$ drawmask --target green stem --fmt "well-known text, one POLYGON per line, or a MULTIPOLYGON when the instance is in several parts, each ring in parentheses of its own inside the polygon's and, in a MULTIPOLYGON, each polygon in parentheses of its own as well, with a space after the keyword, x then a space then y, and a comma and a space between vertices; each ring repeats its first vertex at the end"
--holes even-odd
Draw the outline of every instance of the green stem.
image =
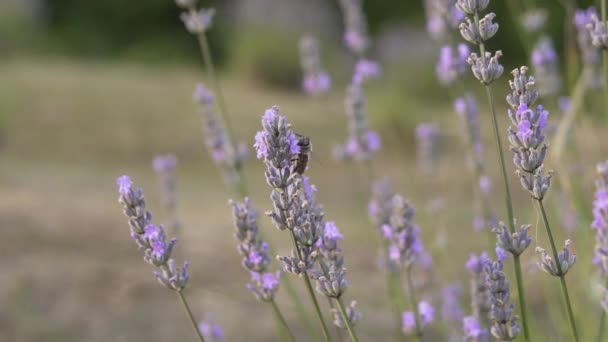
MULTIPOLYGON (((500 133, 491 86, 485 84, 485 88, 488 100, 490 106, 495 139, 500 161, 501 169, 505 190, 505 200, 507 211, 509 224, 508 226, 511 233, 515 233, 515 225, 512 200, 505 163, 505 160, 500 133)), ((521 273, 521 266, 519 258, 514 258, 515 269, 520 271, 515 273, 518 291, 518 295, 524 336, 525 341, 530 341, 530 336, 527 315, 527 307, 525 297, 523 282, 523 276, 521 273)), ((482 60, 485 65, 485 45, 481 42, 479 45, 479 49, 482 60)), ((479 16, 477 12, 474 16, 475 25, 479 25, 479 16)))
POLYGON ((346 311, 342 302, 340 298, 336 298, 335 302, 336 302, 339 311, 345 324, 350 338, 352 342, 358 342, 358 338, 352 324, 348 318, 346 311))
MULTIPOLYGON (((314 308, 321 326, 325 341, 332 341, 331 336, 328 329, 323 317, 318 301, 315 294, 308 274, 304 274, 303 276, 307 290, 310 296, 313 303, 314 308)), ((302 255, 300 250, 298 246, 297 240, 294 232, 291 231, 294 244, 294 248, 295 248, 299 259, 302 260, 302 255)))
POLYGON ((286 332, 289 337, 290 342, 291 341, 295 341, 294 335, 292 333, 284 317, 273 299, 270 303, 272 307, 274 316, 278 323, 278 327, 281 332, 280 335, 282 336, 285 334, 282 332, 286 332))
POLYGON ((198 325, 184 296, 182 292, 183 291, 175 291, 178 296, 188 316, 193 328, 194 329, 199 341, 203 342, 205 341, 203 336, 198 327, 198 325))
POLYGON ((544 224, 550 243, 552 250, 553 257, 559 274, 560 282, 565 303, 566 301, 567 313, 571 332, 573 340, 574 341, 578 342, 578 335, 575 321, 570 299, 567 286, 565 279, 565 274, 563 274, 560 260, 558 256, 558 253, 551 230, 546 213, 542 200, 537 200, 537 202, 541 212, 544 224))
POLYGON ((602 308, 601 312, 602 311, 600 319, 600 323, 596 340, 598 342, 602 342, 604 334, 606 322, 606 310, 602 308))
MULTIPOLYGON (((497 144, 496 144, 499 154, 502 174, 505 190, 505 200, 507 209, 510 233, 515 233, 514 218, 512 200, 507 174, 504 155, 495 107, 491 88, 490 84, 485 86, 492 113, 492 120, 494 129, 494 133, 497 144)), ((521 265, 519 257, 514 258, 515 271, 522 322, 525 341, 530 341, 530 336, 527 317, 527 307, 525 297, 523 282, 523 276, 521 270, 521 265)), ((482 49, 483 44, 479 46, 482 49)))

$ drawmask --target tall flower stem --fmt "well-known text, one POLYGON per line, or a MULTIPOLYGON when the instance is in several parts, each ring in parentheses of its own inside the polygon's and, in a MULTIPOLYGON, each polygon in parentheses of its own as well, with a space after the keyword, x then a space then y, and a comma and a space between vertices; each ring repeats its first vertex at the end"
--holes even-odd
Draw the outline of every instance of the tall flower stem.
MULTIPOLYGON (((326 342, 332 341, 331 336, 328 329, 323 317, 318 301, 315 294, 308 274, 304 274, 303 276, 307 290, 310 296, 322 329, 323 334, 326 342)), ((302 260, 302 255, 297 245, 297 240, 294 232, 291 231, 294 244, 294 248, 296 249, 299 259, 302 260)))
POLYGON ((338 309, 347 328, 348 333, 350 338, 352 342, 358 342, 358 338, 352 324, 349 319, 341 299, 337 298, 335 301, 338 309))
POLYGON ((276 321, 280 323, 279 328, 280 331, 282 331, 288 335, 290 341, 295 341, 294 335, 292 333, 284 317, 276 304, 275 300, 274 299, 270 301, 270 303, 272 307, 274 316, 276 317, 276 321))
MULTIPOLYGON (((501 166, 502 176, 505 188, 505 201, 507 209, 509 225, 508 226, 511 233, 515 232, 513 208, 512 203, 512 199, 507 175, 504 155, 495 107, 491 86, 486 84, 486 92, 491 109, 495 138, 497 142, 496 146, 497 146, 501 166)), ((527 317, 527 307, 525 297, 521 264, 519 256, 514 256, 514 266, 521 314, 524 337, 525 341, 530 341, 530 336, 527 317)), ((480 45, 481 55, 485 54, 483 44, 480 45)))
POLYGON ((416 330, 415 335, 416 339, 420 341, 422 338, 422 331, 420 323, 420 315, 419 313, 415 289, 413 283, 411 272, 412 265, 407 265, 405 268, 405 273, 407 285, 407 289, 408 295, 410 302, 411 307, 412 305, 412 310, 414 313, 416 330))
POLYGON ((568 318, 573 341, 578 342, 578 335, 575 321, 567 286, 565 279, 565 276, 562 271, 561 263, 558 257, 558 253, 547 217, 545 209, 542 200, 537 200, 537 202, 541 212, 544 224, 550 243, 552 250, 554 261, 557 267, 559 275, 561 287, 564 299, 566 303, 568 318))
POLYGON ((598 342, 602 342, 603 340, 604 333, 606 324, 606 309, 605 311, 602 307, 601 312, 600 319, 600 323, 596 340, 598 342))
MULTIPOLYGON (((509 224, 508 226, 511 233, 515 233, 514 217, 511 194, 509 184, 501 138, 491 86, 488 83, 485 88, 491 111, 495 138, 500 161, 502 176, 505 188, 505 200, 507 211, 509 224)), ((527 307, 525 297, 523 282, 523 276, 521 270, 521 263, 519 257, 514 258, 515 271, 521 315, 524 338, 526 341, 530 341, 530 336, 527 315, 527 307)), ((485 55, 486 51, 484 43, 479 43, 479 50, 483 63, 485 64, 486 57, 485 55)), ((474 17, 475 25, 479 27, 479 14, 475 13, 474 17)))
POLYGON ((182 292, 183 291, 176 291, 176 293, 180 300, 187 314, 198 339, 200 342, 204 342, 205 341, 203 336, 199 329, 196 321, 192 313, 187 301, 184 296, 182 292))

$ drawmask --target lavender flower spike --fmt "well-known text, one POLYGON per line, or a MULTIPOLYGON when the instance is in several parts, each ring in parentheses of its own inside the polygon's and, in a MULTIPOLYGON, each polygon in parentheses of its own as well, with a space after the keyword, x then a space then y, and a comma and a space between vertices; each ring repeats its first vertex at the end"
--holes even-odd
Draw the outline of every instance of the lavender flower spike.
POLYGON ((596 14, 591 17, 591 23, 587 24, 587 28, 591 35, 593 47, 594 45, 596 48, 607 49, 608 47, 608 27, 606 22, 600 20, 596 14))
POLYGON ((403 331, 407 334, 416 333, 417 329, 421 329, 427 326, 434 321, 435 314, 435 310, 429 303, 425 301, 418 302, 418 312, 420 316, 420 325, 418 328, 416 321, 416 313, 409 311, 402 313, 402 327, 403 331))
POLYGON ((416 128, 416 133, 417 161, 419 166, 425 171, 430 172, 435 169, 436 160, 438 159, 440 134, 438 125, 434 123, 421 123, 416 128))
POLYGON ((224 341, 224 336, 225 336, 223 328, 218 324, 210 320, 206 319, 199 323, 198 327, 202 335, 207 339, 214 342, 220 342, 224 341))
POLYGON ((492 322, 491 332, 494 337, 499 340, 508 341, 516 339, 520 333, 521 329, 516 316, 514 316, 514 306, 510 301, 510 282, 506 277, 503 270, 503 259, 499 258, 498 260, 493 262, 489 260, 485 262, 483 268, 486 275, 486 281, 490 290, 491 307, 490 318, 492 322))
POLYGON ((424 5, 426 16, 426 28, 431 38, 437 41, 447 41, 449 37, 450 32, 457 28, 464 15, 465 14, 455 7, 456 0, 425 0, 424 5))
POLYGON ((502 55, 502 51, 496 51, 493 57, 490 52, 486 52, 484 56, 480 57, 475 53, 471 53, 471 54, 467 61, 471 66, 473 74, 482 84, 487 85, 491 84, 495 80, 499 78, 502 74, 504 70, 503 66, 497 61, 502 55))
POLYGON ((179 232, 181 225, 177 211, 177 178, 176 174, 177 162, 175 155, 170 154, 166 155, 160 155, 156 157, 153 162, 153 167, 159 178, 160 188, 162 196, 162 202, 169 224, 175 235, 179 232))
POLYGON ((493 229, 497 236, 497 246, 511 253, 512 255, 517 256, 523 253, 526 248, 531 244, 532 238, 528 235, 528 231, 532 226, 528 224, 522 225, 519 231, 517 231, 511 234, 508 228, 503 222, 499 222, 497 227, 493 229))
POLYGON ((536 247, 536 251, 541 254, 541 261, 537 263, 538 267, 544 271, 554 276, 560 277, 566 275, 569 269, 573 267, 576 261, 576 255, 570 251, 571 241, 566 239, 564 249, 558 253, 558 257, 559 267, 553 259, 544 249, 540 247, 536 247))
POLYGON ((561 79, 559 74, 558 55, 553 45, 552 40, 548 37, 542 37, 536 44, 533 49, 531 59, 537 78, 539 92, 541 96, 552 96, 557 94, 561 86, 561 79))
POLYGON ((365 99, 362 85, 360 80, 354 80, 349 87, 347 91, 347 95, 345 99, 345 110, 349 121, 348 126, 349 133, 347 141, 344 146, 338 146, 335 151, 336 156, 340 159, 369 160, 380 148, 381 143, 379 135, 368 127, 365 104, 365 99))
POLYGON ((314 36, 308 35, 304 35, 300 40, 299 46, 301 66, 303 73, 303 77, 302 86, 305 92, 311 95, 317 95, 327 92, 331 87, 331 79, 328 73, 321 68, 319 41, 314 36))
POLYGON ((117 179, 119 198, 119 202, 123 208, 123 213, 127 216, 132 238, 133 238, 144 255, 144 260, 160 270, 154 273, 159 283, 168 288, 180 292, 185 288, 190 278, 188 267, 188 261, 184 263, 183 267, 177 267, 171 256, 174 247, 176 243, 176 239, 167 241, 163 226, 158 226, 151 223, 152 216, 146 209, 146 204, 143 192, 140 188, 134 189, 131 179, 127 176, 122 176, 117 179))
POLYGON ((489 4, 489 0, 457 0, 455 5, 457 9, 461 11, 466 14, 473 15, 477 14, 485 9, 489 4))
POLYGON ((202 122, 205 135, 205 143, 215 163, 223 170, 226 181, 231 184, 235 184, 241 181, 238 170, 247 157, 247 150, 245 146, 240 146, 236 150, 232 144, 230 138, 222 121, 215 111, 214 95, 204 84, 200 83, 195 87, 194 97, 195 101, 199 103, 201 107, 202 122))
POLYGON ((525 73, 528 69, 521 67, 520 71, 514 70, 514 80, 509 83, 514 93, 506 98, 512 108, 507 111, 513 125, 509 127, 509 140, 514 156, 513 160, 517 168, 517 173, 523 186, 531 195, 534 199, 542 200, 551 185, 551 171, 545 176, 543 165, 548 147, 545 138, 544 132, 547 126, 549 113, 540 104, 534 111, 527 102, 532 102, 537 98, 533 80, 527 82, 525 73), (516 110, 512 109, 516 101, 521 103, 516 110))
POLYGON ((362 8, 362 0, 341 0, 339 2, 344 20, 345 31, 344 36, 344 41, 347 47, 354 53, 361 56, 366 51, 370 44, 370 42, 367 31, 367 24, 365 15, 362 8))

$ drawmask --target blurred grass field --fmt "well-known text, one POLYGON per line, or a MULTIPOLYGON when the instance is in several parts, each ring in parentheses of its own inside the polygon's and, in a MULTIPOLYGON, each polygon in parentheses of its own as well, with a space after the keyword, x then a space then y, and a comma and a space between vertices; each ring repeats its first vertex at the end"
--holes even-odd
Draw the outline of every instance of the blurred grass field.
MULTIPOLYGON (((198 111, 191 98, 192 89, 203 73, 194 66, 139 66, 134 64, 25 59, 0 62, 0 185, 0 218, 3 229, 0 247, 0 341, 192 341, 190 327, 173 293, 159 286, 131 240, 117 200, 115 178, 128 173, 145 192, 151 210, 162 223, 159 193, 150 160, 158 153, 175 153, 179 159, 179 209, 185 227, 178 246, 178 255, 192 261, 192 280, 186 293, 198 318, 206 313, 225 327, 228 341, 276 339, 270 309, 253 298, 244 287, 249 275, 241 268, 234 241, 228 199, 237 196, 225 186, 204 148, 198 111)), ((386 77, 368 87, 370 124, 382 134, 385 145, 373 164, 374 177, 386 176, 419 209, 415 220, 422 228, 425 243, 435 258, 434 288, 426 289, 423 297, 439 306, 441 285, 459 281, 464 290, 463 306, 468 302, 468 276, 464 266, 469 254, 487 249, 487 234, 472 231, 471 179, 459 133, 461 124, 452 110, 448 93, 429 87, 430 63, 385 71, 386 77), (414 128, 420 121, 437 121, 443 130, 441 156, 436 172, 427 175, 416 167, 414 128), (439 210, 428 207, 440 197, 443 204, 439 210)), ((362 340, 391 340, 393 318, 385 294, 384 273, 376 266, 380 236, 368 221, 369 173, 364 167, 333 161, 331 149, 347 135, 342 103, 344 85, 339 83, 325 99, 311 99, 292 91, 281 91, 229 73, 222 80, 238 138, 251 146, 263 110, 277 103, 291 121, 295 130, 312 138, 314 149, 309 175, 319 189, 319 200, 324 206, 327 220, 335 220, 345 236, 344 251, 351 285, 346 299, 356 299, 364 317, 359 328, 362 340)), ((532 269, 532 247, 522 259, 527 270, 526 285, 535 341, 560 341, 559 336, 568 336, 557 282, 532 269)), ((599 304, 593 293, 591 257, 593 242, 588 222, 582 220, 573 241, 580 259, 567 278, 573 289, 575 310, 586 342, 595 334, 599 304)), ((577 122, 575 141, 579 152, 570 156, 583 167, 570 177, 581 183, 589 201, 592 197, 595 163, 605 157, 608 144, 602 138, 606 132, 604 122, 587 117, 577 122)), ((535 225, 531 234, 546 247, 544 230, 529 199, 513 176, 511 180, 518 219, 535 225)), ((254 205, 262 211, 270 208, 269 189, 264 181, 262 163, 251 158, 245 168, 254 205)), ((502 188, 498 175, 491 131, 485 128, 486 154, 496 192, 493 203, 503 220, 502 188)), ((279 254, 289 251, 289 241, 262 215, 261 227, 279 254)), ((283 290, 278 299, 299 336, 307 336, 283 290)), ((550 192, 551 218, 561 242, 565 237, 559 221, 558 191, 550 192)), ((431 329, 426 341, 440 340, 440 329, 431 329)), ((483 127, 490 127, 488 112, 482 106, 483 127)), ((496 94, 501 99, 505 89, 496 88, 496 94)), ((504 113, 507 106, 500 102, 499 113, 504 113)), ((504 114, 501 128, 508 127, 504 114)))

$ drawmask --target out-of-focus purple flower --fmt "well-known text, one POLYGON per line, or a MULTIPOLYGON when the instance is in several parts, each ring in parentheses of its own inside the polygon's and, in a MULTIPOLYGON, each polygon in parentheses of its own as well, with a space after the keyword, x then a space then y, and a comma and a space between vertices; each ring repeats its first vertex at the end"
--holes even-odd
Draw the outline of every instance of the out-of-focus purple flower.
POLYGON ((422 325, 427 325, 434 321, 435 314, 435 310, 434 308, 429 302, 425 301, 421 301, 418 305, 418 309, 421 317, 422 325))
POLYGON ((159 173, 164 172, 175 169, 177 166, 177 159, 175 155, 169 154, 167 155, 160 155, 154 158, 153 163, 153 167, 155 171, 159 173))
POLYGON ((205 339, 210 339, 211 341, 218 342, 224 341, 225 334, 223 329, 220 325, 213 322, 209 320, 202 320, 198 326, 199 330, 205 339))
POLYGON ((129 176, 125 175, 123 175, 117 179, 117 184, 119 188, 119 190, 118 190, 121 195, 126 196, 132 191, 132 188, 133 184, 129 176))
POLYGON ((451 85, 461 76, 467 71, 467 67, 468 65, 467 60, 470 54, 470 48, 465 44, 460 43, 456 49, 449 45, 445 45, 440 49, 439 60, 436 66, 436 70, 437 76, 440 82, 445 85, 451 85))
POLYGON ((568 111, 571 107, 571 101, 570 97, 566 96, 563 96, 558 99, 558 105, 561 112, 564 113, 568 111))
POLYGON ((598 17, 598 12, 593 6, 586 9, 577 9, 574 16, 573 21, 577 30, 577 43, 582 56, 583 64, 593 70, 594 77, 590 80, 590 85, 596 88, 602 86, 604 80, 603 73, 600 72, 601 64, 601 57, 600 50, 594 46, 593 47, 591 33, 587 28, 589 25, 593 25, 592 17, 598 17))
POLYGON ((384 237, 389 240, 390 244, 389 251, 389 258, 401 265, 408 267, 419 258, 424 249, 420 236, 420 228, 412 223, 415 211, 413 207, 406 199, 399 195, 394 195, 392 199, 392 212, 389 224, 382 225, 382 229, 384 237))
POLYGON ((357 78, 357 82, 364 82, 365 80, 378 78, 381 73, 381 68, 378 62, 368 59, 360 59, 357 63, 355 67, 355 72, 353 78, 357 78))
POLYGON ((484 342, 488 340, 488 331, 482 327, 478 319, 473 316, 467 316, 462 319, 463 325, 463 329, 465 336, 465 341, 470 342, 484 342))
POLYGON ((416 141, 418 165, 424 170, 429 172, 435 169, 435 165, 439 155, 439 141, 440 135, 439 126, 434 123, 421 123, 416 128, 416 141))
POLYGON ((201 107, 201 113, 205 138, 205 144, 209 152, 216 164, 223 170, 226 181, 231 184, 235 184, 240 181, 238 169, 247 156, 247 151, 242 149, 236 150, 226 129, 223 122, 216 112, 213 93, 200 82, 196 87, 194 93, 194 99, 201 107))
POLYGON ((455 7, 456 0, 424 0, 424 6, 426 14, 426 28, 431 38, 437 41, 445 41, 448 37, 451 31, 455 30, 460 22, 464 19, 465 14, 455 7))
POLYGON ((492 186, 491 179, 487 176, 484 175, 480 177, 479 182, 479 186, 482 192, 483 191, 485 193, 489 193, 491 190, 492 186))
POLYGON ((367 31, 367 24, 365 15, 363 11, 361 0, 339 0, 344 22, 344 42, 349 49, 354 53, 360 56, 364 54, 365 50, 369 47, 370 43, 367 31))
POLYGON ((558 55, 553 45, 552 40, 548 37, 542 37, 536 44, 533 49, 531 57, 532 64, 534 68, 538 90, 541 96, 553 96, 560 90, 561 84, 561 80, 559 72, 558 55))
POLYGON ((407 333, 411 333, 415 331, 416 329, 416 317, 414 312, 409 311, 402 313, 402 327, 403 331, 407 333))
POLYGON ((305 92, 311 95, 321 94, 327 92, 331 87, 331 78, 328 73, 323 70, 321 66, 321 60, 319 43, 317 39, 310 35, 305 35, 300 40, 299 46, 301 66, 303 74, 302 86, 305 92))
POLYGON ((372 155, 379 151, 381 144, 380 136, 368 127, 367 119, 365 111, 365 100, 363 90, 361 83, 354 82, 349 86, 347 95, 345 99, 345 109, 349 122, 348 126, 349 134, 345 144, 337 146, 334 151, 335 155, 338 159, 343 159, 366 160, 370 159, 372 155))
POLYGON ((441 310, 442 320, 446 322, 459 322, 462 318, 464 316, 464 312, 461 306, 460 302, 462 294, 462 287, 453 284, 445 286, 442 290, 442 306, 441 310))
POLYGON ((485 261, 489 260, 489 256, 487 252, 482 252, 479 256, 475 254, 470 254, 470 258, 468 260, 466 264, 466 268, 472 273, 477 273, 482 272, 483 268, 483 265, 485 261))
POLYGON ((520 17, 523 28, 529 33, 535 33, 543 29, 548 18, 548 13, 546 9, 537 9, 526 12, 520 17))
POLYGON ((320 94, 329 91, 332 85, 331 78, 326 72, 321 71, 315 74, 305 74, 302 85, 305 92, 312 95, 320 94))
POLYGON ((270 301, 274 300, 274 298, 279 288, 280 282, 281 272, 277 272, 274 274, 270 272, 264 273, 251 272, 251 282, 247 284, 247 288, 251 291, 258 300, 265 301, 270 301))
POLYGON ((203 9, 202 8, 197 11, 193 9, 188 12, 183 12, 180 17, 188 31, 193 34, 203 34, 209 29, 210 29, 213 22, 213 18, 215 15, 215 8, 203 9))

